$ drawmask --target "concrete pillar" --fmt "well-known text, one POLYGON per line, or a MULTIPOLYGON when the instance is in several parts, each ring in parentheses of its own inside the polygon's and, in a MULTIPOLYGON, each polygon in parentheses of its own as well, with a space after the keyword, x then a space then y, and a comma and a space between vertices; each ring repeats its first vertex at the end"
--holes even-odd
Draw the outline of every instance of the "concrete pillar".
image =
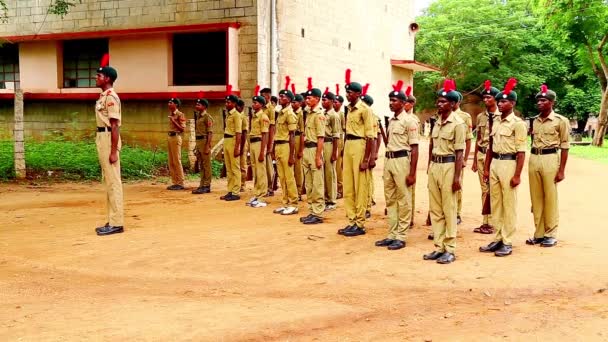
POLYGON ((14 145, 14 163, 16 178, 19 179, 25 179, 26 175, 25 150, 24 141, 24 109, 23 90, 19 89, 15 89, 14 106, 14 129, 13 133, 14 145))

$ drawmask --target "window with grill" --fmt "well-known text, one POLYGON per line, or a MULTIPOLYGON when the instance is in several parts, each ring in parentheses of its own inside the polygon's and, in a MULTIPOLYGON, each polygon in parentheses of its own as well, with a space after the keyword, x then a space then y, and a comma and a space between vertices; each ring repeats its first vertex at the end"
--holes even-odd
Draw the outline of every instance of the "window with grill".
POLYGON ((89 39, 85 40, 69 40, 63 42, 63 88, 92 88, 96 87, 95 77, 103 55, 108 52, 108 39, 89 39))
POLYGON ((19 58, 18 53, 18 45, 5 43, 0 48, 0 89, 16 89, 20 88, 19 58))
POLYGON ((219 32, 192 33, 184 34, 175 34, 173 37, 173 85, 179 85, 183 86, 192 85, 227 85, 227 31, 219 32))

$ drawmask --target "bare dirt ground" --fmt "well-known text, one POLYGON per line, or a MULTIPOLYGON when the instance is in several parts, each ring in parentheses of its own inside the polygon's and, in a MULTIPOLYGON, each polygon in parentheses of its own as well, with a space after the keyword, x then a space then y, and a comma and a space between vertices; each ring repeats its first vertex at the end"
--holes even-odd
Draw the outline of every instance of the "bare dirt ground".
MULTIPOLYGON (((165 184, 146 182, 125 184, 126 233, 105 237, 95 236, 93 228, 104 223, 104 193, 99 183, 42 185, 0 184, 0 341, 118 340, 277 341, 600 341, 608 341, 608 255, 607 212, 604 200, 608 186, 608 166, 571 157, 565 182, 560 185, 561 229, 559 246, 547 249, 523 244, 533 231, 526 169, 519 194, 519 225, 512 257, 500 258, 479 253, 476 248, 491 241, 491 237, 472 233, 472 228, 480 224, 480 192, 475 174, 468 169, 465 176, 464 222, 459 229, 458 261, 448 266, 422 260, 422 254, 434 249, 426 237, 430 229, 423 226, 428 206, 425 169, 426 155, 423 150, 418 180, 416 226, 410 233, 407 248, 396 252, 373 246, 374 241, 385 237, 386 228, 380 164, 375 171, 377 205, 366 236, 348 239, 335 233, 346 224, 343 207, 329 214, 325 224, 310 227, 299 224, 297 216, 286 217, 272 214, 280 200, 275 195, 268 208, 246 208, 243 201, 225 203, 217 198, 226 191, 224 181, 214 181, 213 194, 200 196, 164 190, 165 184)), ((306 213, 306 205, 300 204, 301 213, 306 213)))

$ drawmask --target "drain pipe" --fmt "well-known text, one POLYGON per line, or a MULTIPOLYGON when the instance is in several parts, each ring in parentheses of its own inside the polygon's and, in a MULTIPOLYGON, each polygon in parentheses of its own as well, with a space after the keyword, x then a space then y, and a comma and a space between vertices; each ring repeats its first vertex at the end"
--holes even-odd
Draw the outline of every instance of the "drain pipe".
POLYGON ((279 74, 278 65, 278 38, 277 15, 277 0, 271 0, 271 11, 270 34, 271 41, 270 54, 270 87, 275 94, 279 93, 278 92, 278 78, 279 74))

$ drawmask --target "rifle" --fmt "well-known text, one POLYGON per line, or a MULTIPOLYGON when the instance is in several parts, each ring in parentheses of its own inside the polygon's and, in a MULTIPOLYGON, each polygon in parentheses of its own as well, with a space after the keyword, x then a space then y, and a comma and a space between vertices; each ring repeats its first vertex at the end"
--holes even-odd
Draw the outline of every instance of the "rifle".
MULTIPOLYGON (((276 160, 274 160, 272 161, 273 167, 273 174, 271 183, 271 187, 272 191, 276 191, 278 188, 278 171, 277 167, 276 160)), ((285 191, 286 191, 286 189, 282 190, 285 191)))
MULTIPOLYGON (((199 173, 200 171, 200 166, 201 160, 199 159, 199 155, 198 153, 194 153, 196 159, 193 172, 195 173, 199 173)), ((198 119, 198 115, 197 111, 194 111, 193 115, 194 119, 194 125, 196 131, 196 124, 198 119)), ((202 151, 200 151, 198 152, 202 154, 202 151)), ((196 152, 196 147, 195 150, 196 152)))
MULTIPOLYGON (((250 147, 247 152, 247 156, 246 161, 248 165, 246 173, 246 180, 248 181, 253 180, 253 177, 252 164, 250 160, 250 155, 251 157, 250 151, 250 147)), ((249 131, 249 135, 251 134, 252 128, 252 118, 253 114, 252 107, 248 107, 249 131)))
MULTIPOLYGON (((224 164, 223 162, 222 168, 220 172, 220 177, 227 177, 227 171, 225 163, 225 159, 224 160, 224 164)), ((225 132, 226 128, 226 110, 224 109, 222 110, 223 126, 223 132, 225 132)), ((223 157, 226 158, 225 156, 223 157)))
MULTIPOLYGON (((382 125, 380 120, 378 120, 378 124, 380 129, 380 131, 385 147, 388 143, 388 135, 385 130, 383 126, 382 125)), ((379 148, 379 143, 378 146, 377 148, 379 148)))
POLYGON ((533 146, 534 136, 533 125, 535 118, 536 117, 530 117, 529 119, 528 117, 529 125, 529 132, 531 139, 531 147, 533 146))
MULTIPOLYGON (((484 200, 482 208, 482 215, 488 215, 492 213, 491 206, 490 195, 490 191, 488 191, 488 193, 484 200)), ((489 140, 488 149, 491 150, 493 143, 493 139, 491 134, 492 130, 494 117, 493 113, 488 113, 489 117, 489 140)), ((492 158, 492 156, 488 156, 486 152, 486 158, 492 158)), ((485 172, 485 167, 484 165, 484 171, 482 172, 485 172)))

